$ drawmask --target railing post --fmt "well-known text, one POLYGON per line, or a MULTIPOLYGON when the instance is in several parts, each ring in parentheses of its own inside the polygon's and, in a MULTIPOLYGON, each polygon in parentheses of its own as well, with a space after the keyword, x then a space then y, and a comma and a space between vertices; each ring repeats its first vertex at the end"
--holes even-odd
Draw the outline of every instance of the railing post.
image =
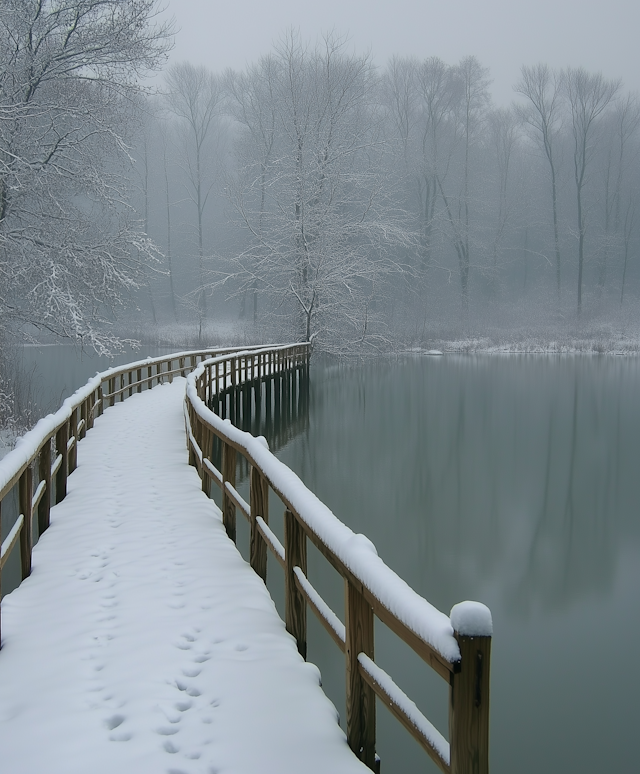
POLYGON ((147 368, 147 389, 151 389, 152 387, 152 383, 153 379, 152 374, 152 367, 150 364, 147 368))
POLYGON ((39 480, 45 482, 45 490, 38 505, 38 530, 40 535, 48 528, 50 521, 51 493, 51 438, 45 442, 40 452, 39 457, 39 480))
MULTIPOLYGON (((190 402, 188 405, 188 421, 192 436, 197 442, 197 431, 196 422, 198 421, 197 414, 190 402)), ((191 466, 196 467, 196 455, 191 440, 188 435, 187 439, 188 459, 188 464, 191 466)))
POLYGON ((307 611, 305 598, 298 589, 295 580, 294 567, 299 567, 306 576, 307 570, 307 549, 305 532, 291 511, 285 509, 284 520, 285 560, 285 621, 287 631, 296 639, 298 651, 306 661, 307 647, 307 611))
POLYGON ((22 581, 31 574, 32 527, 32 509, 33 487, 33 469, 29 464, 19 479, 19 511, 24 517, 24 521, 20 535, 20 546, 22 581))
POLYGON ((115 391, 115 377, 111 377, 108 381, 108 389, 110 398, 109 399, 109 404, 111 407, 114 405, 115 399, 113 395, 115 391))
POLYGON ((74 438, 74 442, 69 453, 69 474, 75 470, 77 466, 77 457, 78 435, 78 408, 76 407, 72 412, 69 421, 69 427, 68 438, 74 438))
POLYGON ((89 399, 87 398, 81 403, 80 408, 80 420, 83 424, 81 429, 77 432, 78 440, 85 437, 87 428, 88 418, 88 413, 89 399))
POLYGON ((256 520, 259 515, 268 525, 268 482, 253 465, 250 471, 250 508, 251 512, 250 535, 250 565, 266 584, 267 570, 267 546, 258 529, 256 520))
POLYGON ((222 475, 223 479, 222 498, 222 502, 223 524, 230 539, 235 543, 236 541, 236 506, 231 500, 227 493, 226 484, 228 482, 235 487, 236 477, 236 450, 223 440, 222 457, 222 475))
POLYGON ((67 489, 68 463, 68 422, 64 422, 56 434, 56 457, 61 454, 62 458, 61 463, 56 475, 56 492, 55 503, 58 504, 66 497, 67 489))
POLYGON ((142 389, 142 368, 138 368, 136 378, 137 384, 138 382, 136 391, 137 393, 141 393, 142 389))
MULTIPOLYGON (((451 621, 461 654, 460 671, 451 675, 449 723, 450 754, 451 774, 489 774, 489 723, 490 689, 491 615, 487 608, 477 603, 464 602, 452 608, 451 621), (472 605, 484 615, 484 625, 477 629, 481 634, 473 634, 463 616, 456 619, 456 612, 472 605)), ((472 624, 477 628, 477 620, 472 624)))
POLYGON ((201 445, 202 457, 202 491, 209 497, 211 497, 211 478, 204 464, 204 459, 211 460, 212 450, 212 444, 213 434, 203 423, 201 437, 202 441, 201 445))
POLYGON ((375 740, 376 728, 375 693, 361 676, 358 663, 358 654, 363 653, 373 660, 374 656, 374 621, 373 610, 359 590, 346 580, 345 616, 346 620, 346 692, 347 740, 354 754, 372 770, 376 771, 375 740))

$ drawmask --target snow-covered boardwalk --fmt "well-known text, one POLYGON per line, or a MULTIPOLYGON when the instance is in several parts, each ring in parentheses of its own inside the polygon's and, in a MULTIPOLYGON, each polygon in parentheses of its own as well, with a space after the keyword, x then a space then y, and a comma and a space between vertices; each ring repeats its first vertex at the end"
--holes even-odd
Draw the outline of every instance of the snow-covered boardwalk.
POLYGON ((188 465, 183 410, 185 379, 134 395, 97 418, 93 430, 81 441, 77 469, 68 479, 68 496, 51 510, 51 525, 33 550, 33 572, 2 604, 2 650, 0 654, 0 770, 12 774, 134 774, 221 774, 225 772, 363 772, 369 770, 352 755, 333 708, 319 686, 317 668, 302 661, 260 578, 245 563, 225 533, 217 506, 203 494, 197 471, 188 465))

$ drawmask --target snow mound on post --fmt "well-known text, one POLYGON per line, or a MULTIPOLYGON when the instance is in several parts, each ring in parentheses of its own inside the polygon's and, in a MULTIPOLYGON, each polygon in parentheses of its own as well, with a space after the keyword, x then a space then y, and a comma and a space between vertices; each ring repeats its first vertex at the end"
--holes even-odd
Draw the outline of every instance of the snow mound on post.
POLYGON ((455 632, 467 636, 485 636, 490 637, 493 633, 492 617, 489 608, 482 603, 470 601, 464 601, 453 606, 451 610, 450 617, 451 624, 455 632))

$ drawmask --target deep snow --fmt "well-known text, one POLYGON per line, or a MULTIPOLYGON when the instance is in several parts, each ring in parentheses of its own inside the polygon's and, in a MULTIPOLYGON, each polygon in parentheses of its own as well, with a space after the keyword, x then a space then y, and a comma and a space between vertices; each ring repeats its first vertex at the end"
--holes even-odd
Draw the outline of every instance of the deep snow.
POLYGON ((302 661, 263 584, 226 537, 216 505, 202 493, 199 477, 187 463, 182 405, 185 383, 181 378, 109 408, 79 445, 78 468, 69 479, 68 497, 51 511, 51 526, 34 549, 32 576, 3 600, 0 663, 0 769, 13 774, 114 774, 221 774, 225 772, 366 772, 366 768, 351 754, 332 705, 321 691, 317 668, 302 661))

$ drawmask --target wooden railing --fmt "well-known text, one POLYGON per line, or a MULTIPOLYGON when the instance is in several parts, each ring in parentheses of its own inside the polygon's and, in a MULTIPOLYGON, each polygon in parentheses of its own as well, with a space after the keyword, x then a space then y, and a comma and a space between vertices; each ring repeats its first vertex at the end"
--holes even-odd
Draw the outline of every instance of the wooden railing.
POLYGON ((489 706, 489 671, 491 640, 490 611, 474 602, 456 605, 448 618, 414 592, 379 559, 368 539, 354 534, 305 488, 296 476, 270 453, 263 439, 250 436, 210 410, 211 405, 232 415, 240 386, 277 378, 274 399, 276 408, 289 400, 298 380, 307 376, 310 344, 219 350, 179 353, 132 363, 100 373, 64 402, 59 412, 42 419, 0 463, 0 508, 16 486, 18 490, 18 517, 1 545, 0 573, 13 549, 19 545, 22 579, 30 575, 34 514, 38 514, 39 535, 49 526, 50 507, 66 497, 67 478, 77 465, 78 443, 105 407, 196 368, 188 377, 185 410, 190 461, 200 472, 203 490, 211 495, 211 481, 221 488, 223 524, 234 541, 237 508, 250 522, 250 564, 265 581, 268 549, 284 569, 286 627, 296 640, 299 652, 306 658, 307 606, 318 618, 346 657, 347 738, 353 751, 372 769, 376 769, 375 740, 376 729, 375 696, 379 697, 444 772, 455 774, 488 773, 489 706), (449 684, 449 742, 441 735, 400 688, 374 661, 374 616, 386 625, 449 684), (345 623, 329 607, 307 579, 307 540, 311 541, 345 581, 345 623), (284 547, 269 526, 269 489, 276 493, 284 505, 284 547), (238 453, 250 465, 250 504, 245 501, 235 488, 238 453), (222 447, 220 470, 214 466, 214 437, 222 447))
POLYGON ((230 538, 236 541, 236 510, 240 511, 250 523, 250 565, 266 581, 268 549, 284 570, 286 628, 296 640, 299 652, 306 659, 308 605, 346 657, 347 740, 353 752, 374 771, 380 765, 375 752, 376 729, 375 696, 380 699, 446 774, 488 774, 490 656, 492 628, 490 611, 479 603, 465 602, 453 607, 449 618, 414 592, 380 560, 372 545, 364 536, 355 535, 303 486, 302 482, 270 453, 264 439, 243 432, 209 408, 224 406, 227 413, 233 410, 240 385, 256 380, 279 378, 274 398, 284 400, 308 367, 309 344, 221 355, 201 363, 188 378, 185 411, 190 463, 198 468, 203 490, 211 497, 211 481, 222 490, 222 521, 230 538), (408 645, 449 684, 449 742, 443 737, 411 700, 374 661, 374 620, 375 616, 408 645), (314 589, 307 576, 307 541, 311 542, 342 577, 345 585, 345 619, 344 624, 314 589), (284 546, 269 526, 269 490, 274 491, 284 506, 284 546), (235 490, 238 454, 250 465, 249 503, 235 490), (220 470, 213 462, 220 457, 220 470))
MULTIPOLYGON (((0 461, 0 516, 8 498, 17 486, 18 494, 18 516, 2 543, 0 551, 0 600, 2 572, 13 550, 19 545, 21 576, 23 580, 30 575, 33 543, 33 521, 37 512, 38 537, 49 527, 50 508, 64 499, 67 492, 67 479, 77 466, 78 443, 92 426, 95 418, 107 407, 145 389, 149 389, 179 374, 185 376, 202 360, 234 351, 240 348, 216 348, 199 351, 177 353, 157 358, 151 358, 108 370, 89 380, 86 385, 65 401, 59 411, 39 421, 35 427, 20 439, 15 449, 0 461)), ((1 617, 0 613, 0 644, 1 648, 1 617)), ((253 348, 242 347, 243 352, 253 348)))

